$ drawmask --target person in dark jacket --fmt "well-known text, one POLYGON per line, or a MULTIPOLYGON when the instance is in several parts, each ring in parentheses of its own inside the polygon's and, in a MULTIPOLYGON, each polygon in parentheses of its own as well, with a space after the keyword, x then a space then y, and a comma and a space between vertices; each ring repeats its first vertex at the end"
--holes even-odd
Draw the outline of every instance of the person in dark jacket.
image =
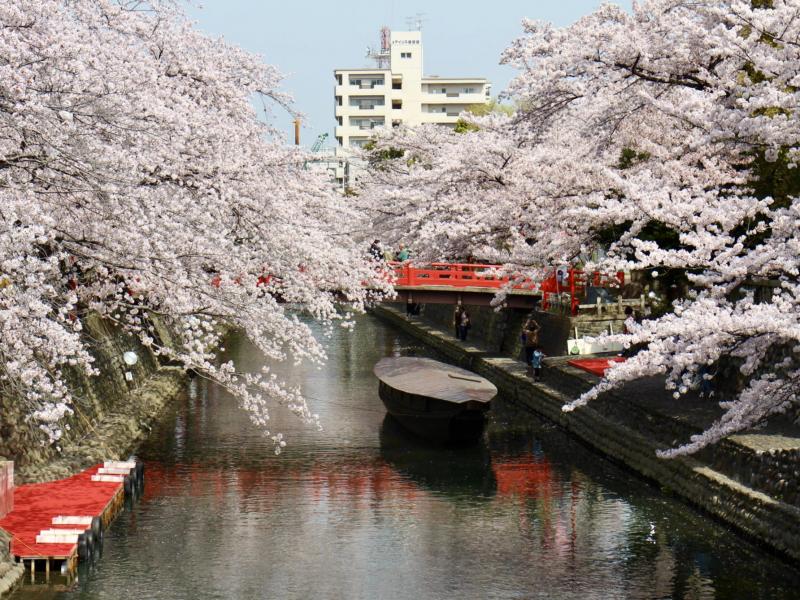
POLYGON ((541 327, 535 319, 531 315, 528 319, 523 327, 523 342, 525 353, 525 359, 526 365, 531 365, 534 351, 539 347, 540 339, 540 333, 541 327))
POLYGON ((373 241, 373 242, 369 248, 368 253, 374 260, 378 261, 382 260, 383 256, 383 252, 380 241, 377 239, 373 241))
POLYGON ((460 340, 460 328, 461 314, 464 310, 462 304, 458 303, 455 308, 453 320, 454 332, 456 338, 460 340))
POLYGON ((471 322, 467 311, 463 309, 460 316, 459 323, 459 339, 466 342, 468 330, 471 328, 471 322))

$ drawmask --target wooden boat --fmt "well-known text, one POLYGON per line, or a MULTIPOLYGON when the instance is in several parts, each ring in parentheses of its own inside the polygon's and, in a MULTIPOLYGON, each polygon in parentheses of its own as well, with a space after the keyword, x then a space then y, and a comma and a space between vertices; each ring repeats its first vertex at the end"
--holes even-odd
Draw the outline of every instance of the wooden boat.
POLYGON ((379 394, 389 413, 405 427, 419 436, 444 442, 464 442, 477 440, 483 432, 486 412, 498 390, 491 382, 470 371, 427 358, 409 357, 389 357, 381 360, 374 366, 374 372, 379 381, 379 394))

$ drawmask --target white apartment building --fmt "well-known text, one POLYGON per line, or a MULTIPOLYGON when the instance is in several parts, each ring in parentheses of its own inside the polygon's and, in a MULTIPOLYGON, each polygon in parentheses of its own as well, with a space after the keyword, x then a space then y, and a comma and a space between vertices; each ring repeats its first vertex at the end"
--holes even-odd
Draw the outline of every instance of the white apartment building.
POLYGON ((454 77, 424 76, 423 71, 423 46, 420 31, 395 32, 383 29, 381 50, 370 54, 378 63, 378 68, 335 69, 335 115, 337 122, 335 133, 338 144, 337 154, 346 157, 350 148, 362 147, 370 139, 375 129, 396 126, 402 123, 412 126, 427 123, 432 123, 455 127, 459 114, 471 106, 489 101, 491 87, 487 79, 479 77, 454 77))

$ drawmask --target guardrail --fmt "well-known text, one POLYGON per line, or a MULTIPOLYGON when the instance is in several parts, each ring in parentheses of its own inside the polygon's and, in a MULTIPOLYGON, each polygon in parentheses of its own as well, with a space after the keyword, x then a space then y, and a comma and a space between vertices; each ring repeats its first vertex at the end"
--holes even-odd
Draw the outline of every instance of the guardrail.
MULTIPOLYGON (((467 263, 433 263, 417 267, 410 261, 400 263, 396 262, 389 263, 393 270, 396 278, 395 285, 402 287, 433 286, 445 286, 455 288, 475 288, 498 289, 510 283, 510 277, 500 274, 502 267, 498 265, 467 263)), ((511 289, 539 289, 542 296, 542 309, 547 310, 553 305, 561 305, 566 300, 572 314, 576 314, 586 296, 588 287, 607 288, 621 288, 625 280, 624 273, 620 272, 610 275, 596 271, 588 274, 581 270, 573 269, 555 269, 551 275, 540 283, 527 280, 513 285, 511 289)))
MULTIPOLYGON (((390 263, 396 277, 395 285, 408 287, 419 286, 447 286, 457 288, 476 287, 498 289, 510 281, 508 277, 499 275, 498 271, 501 267, 497 265, 491 265, 468 263, 463 264, 455 263, 433 263, 418 267, 409 262, 402 263, 390 263)), ((529 290, 532 285, 528 285, 529 290)))

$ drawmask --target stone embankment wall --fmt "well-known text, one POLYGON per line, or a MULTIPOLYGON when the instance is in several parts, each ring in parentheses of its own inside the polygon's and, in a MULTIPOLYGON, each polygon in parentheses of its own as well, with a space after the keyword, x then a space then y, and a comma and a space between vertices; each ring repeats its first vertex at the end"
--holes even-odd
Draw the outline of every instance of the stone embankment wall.
POLYGON ((24 568, 22 563, 14 563, 9 554, 10 537, 7 533, 0 529, 0 597, 15 588, 18 583, 24 574, 24 568))
MULTIPOLYGON (((558 356, 567 354, 567 340, 575 335, 576 329, 579 336, 597 336, 610 330, 617 333, 621 331, 624 318, 623 314, 609 313, 598 315, 593 312, 573 316, 549 312, 533 312, 523 309, 513 309, 507 308, 497 311, 488 307, 466 306, 472 325, 469 336, 477 340, 489 351, 517 358, 522 352, 520 336, 524 322, 532 313, 541 326, 540 342, 542 350, 547 356, 558 356)), ((422 307, 422 318, 438 325, 453 330, 454 306, 429 304, 422 307)))
MULTIPOLYGON (((84 323, 84 331, 101 374, 91 377, 76 371, 69 375, 69 382, 75 394, 74 413, 65 425, 69 427, 58 447, 42 444, 42 435, 34 423, 25 420, 24 405, 14 396, 0 396, 0 459, 14 460, 17 483, 47 480, 67 476, 104 459, 124 458, 132 451, 165 406, 180 391, 186 375, 181 368, 161 365, 151 351, 133 337, 97 315, 89 314, 84 323), (138 357, 137 365, 129 366, 123 362, 123 353, 133 351, 138 357), (130 381, 126 377, 126 371, 132 375, 130 381)), ((158 320, 153 321, 162 343, 170 344, 172 339, 169 331, 158 320)))
MULTIPOLYGON (((523 362, 483 345, 481 329, 476 325, 472 339, 465 344, 455 341, 449 319, 446 327, 419 319, 407 320, 397 307, 382 306, 374 308, 374 314, 408 332, 448 357, 453 363, 476 372, 492 381, 506 398, 556 423, 590 446, 750 537, 794 561, 800 561, 800 458, 799 438, 750 435, 733 436, 700 454, 668 460, 657 458, 656 450, 674 446, 700 430, 690 423, 637 400, 637 393, 608 394, 584 407, 569 413, 562 412, 562 406, 593 385, 596 378, 567 364, 568 357, 548 361, 546 380, 534 383, 527 375, 523 362)), ((659 383, 650 389, 664 388, 659 383)))
MULTIPOLYGON (((0 395, 0 461, 10 460, 15 462, 15 483, 36 482, 65 477, 104 460, 126 458, 148 432, 163 410, 183 387, 187 375, 182 368, 159 363, 157 357, 137 339, 97 315, 90 314, 82 324, 100 375, 90 377, 77 371, 69 374, 69 382, 74 392, 74 413, 65 425, 70 426, 57 447, 42 444, 42 435, 33 423, 26 421, 23 405, 17 397, 0 395), (131 367, 123 362, 123 354, 129 351, 136 352, 139 361, 131 367)), ((14 562, 8 554, 9 536, 0 529, 0 596, 14 589, 23 575, 23 565, 14 562)), ((173 346, 172 334, 159 320, 153 319, 155 333, 164 345, 173 346)))

